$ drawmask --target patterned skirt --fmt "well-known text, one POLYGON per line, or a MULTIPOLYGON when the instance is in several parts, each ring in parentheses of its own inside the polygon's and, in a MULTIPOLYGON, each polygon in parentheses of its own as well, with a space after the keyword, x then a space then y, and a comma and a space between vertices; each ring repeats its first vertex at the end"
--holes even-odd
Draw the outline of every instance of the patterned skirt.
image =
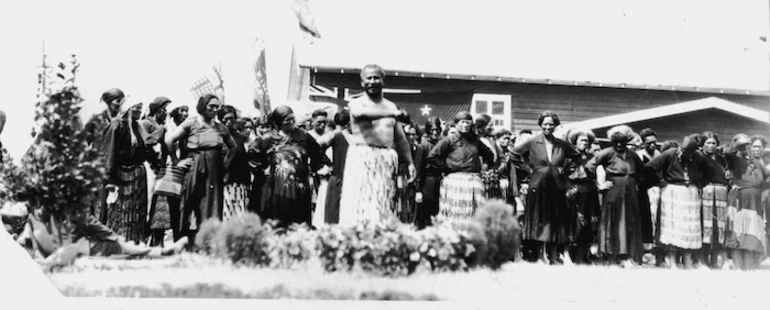
POLYGON ((680 249, 698 249, 702 247, 701 210, 701 197, 697 187, 693 185, 687 186, 670 184, 661 189, 660 208, 660 237, 659 242, 664 245, 680 249))
POLYGON ((250 192, 248 184, 236 183, 232 183, 224 186, 224 202, 222 220, 225 221, 245 213, 248 205, 249 205, 249 194, 250 192))
POLYGON ((765 228, 765 220, 763 216, 764 212, 761 201, 762 191, 758 188, 743 188, 729 192, 729 205, 727 213, 726 234, 725 246, 730 248, 746 250, 762 254, 766 253, 767 238, 765 228))
POLYGON ((470 219, 473 215, 479 203, 485 200, 484 188, 480 175, 475 173, 454 172, 444 177, 441 182, 439 204, 439 217, 451 221, 456 221, 466 219, 470 219))
POLYGON ((483 184, 485 197, 488 199, 504 199, 503 191, 500 186, 500 178, 498 174, 493 170, 488 170, 481 173, 481 179, 483 184))
POLYGON ((702 205, 703 227, 703 243, 715 246, 724 244, 725 238, 725 228, 727 216, 727 202, 728 190, 726 186, 712 183, 704 187, 701 195, 702 205))
POLYGON ((398 166, 398 156, 395 150, 384 148, 374 148, 367 146, 351 145, 348 150, 342 186, 339 215, 339 225, 351 226, 363 221, 378 221, 382 218, 391 215, 394 205, 396 190, 395 178, 398 166))
POLYGON ((106 207, 100 216, 106 226, 113 230, 117 234, 124 237, 126 241, 132 241, 136 243, 143 241, 146 234, 145 232, 147 212, 147 179, 144 165, 138 165, 134 167, 122 167, 118 168, 118 177, 120 182, 117 186, 118 196, 116 201, 111 204, 105 204, 106 207))

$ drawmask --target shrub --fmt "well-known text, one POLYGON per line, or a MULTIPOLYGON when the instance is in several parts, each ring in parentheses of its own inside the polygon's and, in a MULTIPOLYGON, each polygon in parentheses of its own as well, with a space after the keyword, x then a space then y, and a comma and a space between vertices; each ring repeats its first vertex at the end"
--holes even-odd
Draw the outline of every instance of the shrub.
POLYGON ((431 270, 437 271, 450 270, 464 270, 468 268, 466 261, 472 261, 475 250, 468 232, 456 232, 448 222, 419 231, 412 225, 403 224, 394 218, 377 223, 360 223, 356 226, 344 228, 334 225, 321 227, 318 232, 318 254, 325 270, 331 272, 342 270, 361 270, 381 275, 394 276, 413 274, 420 266, 426 266, 431 270))
POLYGON ((42 208, 50 213, 79 216, 87 212, 99 189, 105 173, 98 151, 89 143, 78 114, 83 100, 74 84, 79 65, 74 56, 69 63, 59 63, 57 67, 62 70, 54 75, 55 71, 41 73, 41 89, 45 90, 36 105, 35 123, 36 127, 33 132, 35 141, 21 160, 21 167, 8 163, 3 165, 0 174, 0 182, 4 183, 2 187, 6 193, 2 194, 8 200, 27 201, 30 207, 36 209, 42 208))
POLYGON ((489 266, 493 269, 497 269, 503 264, 515 258, 521 242, 521 229, 517 220, 513 212, 513 207, 499 200, 490 200, 481 204, 479 208, 477 209, 473 219, 483 227, 487 241, 486 253, 483 259, 485 265, 489 266))
POLYGON ((269 244, 269 232, 263 226, 259 216, 249 213, 233 218, 226 222, 222 223, 215 238, 211 247, 215 250, 218 256, 229 258, 235 264, 266 266, 270 265, 270 257, 268 252, 269 244))
POLYGON ((323 225, 317 231, 317 238, 316 248, 324 270, 328 272, 333 272, 341 270, 352 270, 354 263, 351 251, 351 240, 349 230, 344 231, 339 225, 323 225))
POLYGON ((433 271, 450 271, 467 270, 469 265, 465 262, 474 254, 475 249, 467 232, 454 230, 451 223, 447 222, 437 222, 432 226, 420 231, 420 233, 423 237, 423 241, 418 250, 422 258, 426 260, 433 271))
POLYGON ((269 254, 272 267, 292 268, 293 266, 307 262, 312 257, 316 255, 315 246, 318 233, 310 230, 306 224, 292 224, 287 230, 282 228, 276 228, 278 223, 271 221, 264 224, 264 228, 269 238, 269 254))
POLYGON ((374 244, 371 250, 371 254, 374 258, 375 269, 381 274, 391 276, 412 274, 420 263, 419 247, 422 243, 422 238, 416 231, 413 226, 402 223, 394 217, 375 225, 374 244))
POLYGON ((211 218, 201 223, 197 234, 195 242, 196 247, 202 252, 209 255, 213 255, 217 253, 216 245, 214 241, 222 226, 222 222, 216 218, 211 218))
POLYGON ((485 229, 480 223, 474 220, 461 220, 453 223, 453 228, 457 231, 467 234, 468 240, 474 247, 475 251, 466 258, 465 263, 471 268, 483 265, 487 256, 488 248, 488 242, 485 229))

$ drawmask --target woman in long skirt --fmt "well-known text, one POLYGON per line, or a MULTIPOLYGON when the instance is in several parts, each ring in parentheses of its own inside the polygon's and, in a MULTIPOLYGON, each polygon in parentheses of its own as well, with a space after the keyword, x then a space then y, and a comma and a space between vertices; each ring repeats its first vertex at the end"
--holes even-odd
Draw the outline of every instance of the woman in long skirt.
POLYGON ((493 164, 482 168, 481 177, 484 188, 484 194, 487 199, 504 199, 503 192, 500 183, 500 176, 498 170, 499 165, 501 161, 500 152, 497 148, 492 135, 494 129, 494 125, 490 116, 486 114, 480 114, 474 121, 475 128, 480 141, 492 151, 494 159, 493 160, 493 164))
POLYGON ((146 236, 147 196, 147 180, 145 167, 143 163, 147 158, 148 151, 142 137, 146 136, 137 122, 140 116, 142 104, 131 105, 125 104, 121 107, 124 109, 119 116, 111 121, 102 134, 101 149, 107 174, 107 186, 103 200, 98 204, 95 216, 108 227, 129 241, 137 243, 144 241, 146 236))
POLYGON ((248 137, 242 135, 237 125, 237 113, 234 107, 226 105, 218 112, 219 119, 227 128, 236 144, 235 148, 228 151, 236 153, 229 157, 230 161, 224 163, 225 171, 223 185, 224 183, 224 195, 223 220, 226 221, 239 215, 245 213, 249 202, 249 189, 251 178, 245 146, 248 137))
POLYGON ((614 147, 604 149, 587 163, 586 168, 595 174, 597 166, 603 166, 606 173, 606 185, 602 185, 601 189, 609 189, 603 194, 599 235, 599 251, 609 256, 612 263, 619 263, 625 267, 633 266, 633 260, 639 262, 644 252, 641 221, 637 193, 638 180, 644 167, 637 155, 626 147, 629 140, 628 134, 618 126, 609 130, 608 135, 614 147))
POLYGON ((700 134, 693 134, 686 137, 681 146, 668 149, 659 156, 650 161, 646 166, 660 175, 666 184, 661 190, 660 203, 659 246, 668 251, 668 262, 670 268, 677 268, 677 254, 682 255, 686 269, 693 267, 692 254, 700 250, 702 246, 701 205, 701 198, 699 188, 710 182, 719 172, 702 153, 697 151, 699 144, 700 134))
POLYGON ((729 201, 727 227, 727 235, 725 245, 732 250, 732 257, 736 266, 743 270, 758 269, 760 262, 765 258, 767 241, 765 226, 766 215, 762 199, 762 192, 767 186, 765 181, 770 174, 767 170, 761 157, 761 152, 765 149, 766 141, 761 137, 757 136, 750 138, 740 133, 733 140, 734 151, 725 155, 733 178, 733 184, 728 197, 729 201))
POLYGON ((322 160, 324 156, 318 143, 306 132, 296 127, 293 110, 287 106, 279 106, 270 114, 269 119, 279 131, 272 134, 267 134, 258 139, 250 146, 249 153, 250 166, 257 170, 269 170, 269 174, 263 186, 261 204, 264 218, 277 220, 281 226, 286 227, 293 223, 305 223, 312 225, 312 209, 311 202, 312 194, 309 182, 310 172, 319 170, 324 164, 322 160))
POLYGON ((225 149, 231 150, 236 148, 236 143, 225 126, 215 119, 222 105, 220 101, 216 96, 209 94, 200 97, 196 107, 199 114, 197 117, 187 119, 169 135, 166 136, 165 140, 173 165, 183 166, 188 169, 183 180, 180 203, 181 221, 180 233, 189 237, 191 246, 193 246, 199 225, 205 220, 212 218, 222 219, 224 196, 223 188, 224 174, 224 161, 229 161, 234 152, 227 152, 227 157, 223 162, 223 153, 225 149), (186 142, 186 157, 180 165, 175 150, 175 142, 183 138, 186 142))
POLYGON ((589 264, 588 256, 590 247, 594 241, 598 228, 600 209, 597 186, 595 176, 586 167, 587 163, 595 156, 587 151, 596 138, 591 130, 571 130, 568 135, 568 140, 581 154, 580 160, 573 160, 568 169, 568 177, 572 185, 567 197, 570 208, 575 211, 576 218, 572 221, 575 226, 574 230, 578 233, 575 240, 576 247, 573 261, 578 264, 589 264))
POLYGON ((493 162, 494 156, 491 150, 483 143, 479 139, 473 131, 473 119, 469 112, 461 111, 455 117, 455 122, 459 135, 451 135, 439 141, 429 154, 427 159, 429 164, 446 173, 441 182, 439 204, 439 217, 452 221, 471 219, 479 203, 485 199, 480 173, 482 169, 480 157, 489 165, 493 162))
POLYGON ((558 256, 559 248, 563 245, 571 243, 574 239, 573 232, 568 231, 568 220, 573 217, 568 215, 566 192, 569 187, 569 182, 563 172, 569 158, 577 158, 581 155, 567 142, 553 136, 553 132, 560 123, 558 116, 548 110, 540 114, 538 123, 543 132, 514 147, 513 153, 523 156, 531 170, 529 177, 529 187, 526 199, 523 239, 537 242, 536 252, 541 253, 544 243, 547 250, 551 264, 562 264, 563 260, 558 256))
POLYGON ((432 224, 432 217, 438 215, 439 209, 439 200, 441 180, 441 171, 435 167, 429 164, 427 159, 430 152, 437 143, 441 137, 441 122, 439 118, 435 117, 430 117, 426 122, 424 126, 425 132, 420 143, 417 148, 414 158, 415 165, 417 172, 417 177, 415 181, 416 189, 415 200, 417 204, 416 224, 419 228, 423 228, 432 224))
MULTIPOLYGON (((721 257, 723 262, 728 262, 727 253, 724 248, 728 198, 728 188, 729 182, 726 177, 725 172, 727 165, 726 159, 721 155, 716 152, 719 145, 719 139, 717 134, 707 131, 702 134, 702 152, 709 160, 712 166, 721 171, 714 176, 709 184, 703 187, 701 195, 702 207, 703 235, 703 248, 699 256, 700 264, 705 264, 711 267, 717 267, 718 257, 721 257)), ((722 266, 729 266, 733 264, 726 264, 722 266)))

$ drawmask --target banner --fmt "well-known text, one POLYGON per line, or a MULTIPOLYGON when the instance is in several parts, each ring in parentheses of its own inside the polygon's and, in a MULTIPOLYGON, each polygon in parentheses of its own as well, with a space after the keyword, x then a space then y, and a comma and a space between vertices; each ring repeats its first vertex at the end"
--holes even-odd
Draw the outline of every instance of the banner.
POLYGON ((257 57, 253 69, 253 79, 252 83, 253 91, 253 100, 255 108, 261 111, 266 116, 271 110, 270 98, 268 94, 268 89, 267 85, 266 72, 265 42, 259 39, 256 39, 253 45, 254 50, 257 57))

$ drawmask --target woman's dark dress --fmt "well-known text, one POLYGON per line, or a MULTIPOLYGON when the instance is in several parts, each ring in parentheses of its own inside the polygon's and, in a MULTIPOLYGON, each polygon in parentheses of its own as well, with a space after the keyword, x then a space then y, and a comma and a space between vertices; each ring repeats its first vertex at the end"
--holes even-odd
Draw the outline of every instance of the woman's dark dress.
POLYGON ((271 133, 253 142, 249 150, 249 156, 250 166, 258 171, 268 168, 270 172, 266 179, 262 189, 261 206, 263 218, 278 220, 281 225, 287 226, 293 223, 306 223, 311 224, 312 214, 312 194, 309 182, 309 173, 321 168, 323 164, 323 155, 317 142, 308 133, 296 128, 286 137, 271 133))
POLYGON ((524 219, 523 239, 547 242, 568 243, 574 240, 574 232, 569 231, 570 221, 575 217, 570 215, 570 211, 567 205, 566 192, 569 187, 569 183, 563 171, 566 165, 566 159, 579 156, 578 152, 566 142, 557 138, 553 138, 552 158, 549 162, 546 146, 545 137, 542 133, 533 137, 515 148, 513 152, 524 156, 527 163, 531 168, 529 191, 527 195, 524 219))

